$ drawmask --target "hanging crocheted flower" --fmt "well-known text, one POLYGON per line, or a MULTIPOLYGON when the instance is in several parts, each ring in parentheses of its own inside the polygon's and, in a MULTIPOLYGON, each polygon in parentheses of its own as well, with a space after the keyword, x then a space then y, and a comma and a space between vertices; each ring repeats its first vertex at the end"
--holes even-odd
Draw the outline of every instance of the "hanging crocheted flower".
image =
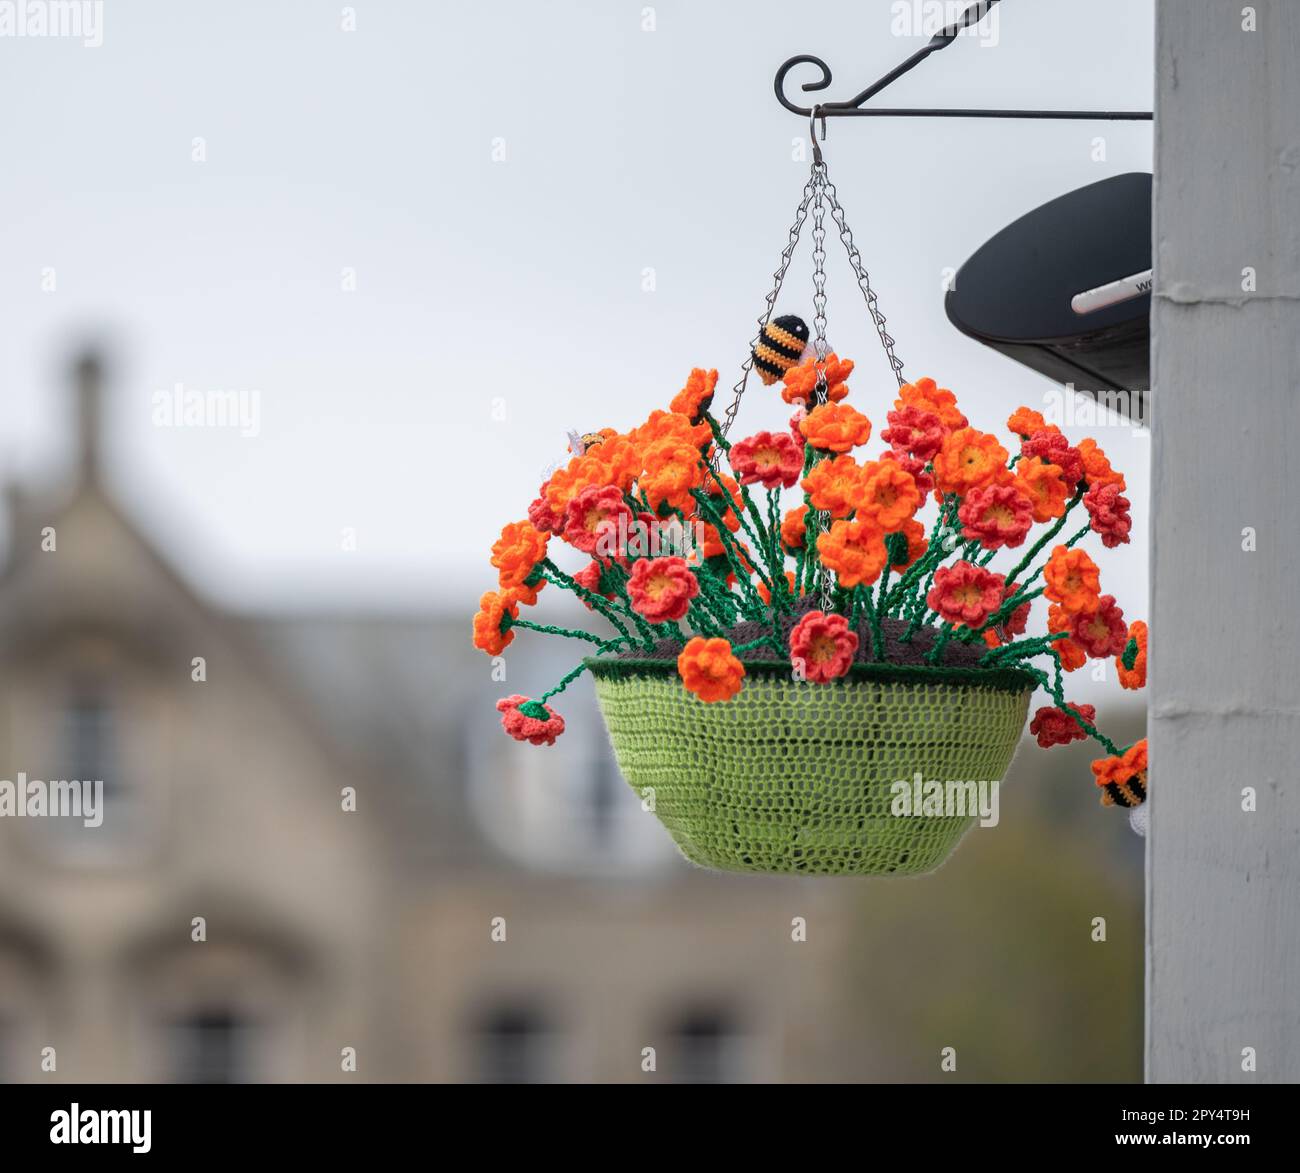
POLYGON ((643 558, 633 565, 627 588, 632 608, 653 623, 682 619, 686 614, 692 601, 699 593, 699 583, 683 558, 678 557, 643 558))
POLYGON ((621 518, 624 535, 633 523, 633 514, 619 489, 613 486, 591 486, 584 489, 570 502, 566 514, 563 536, 574 547, 588 554, 595 553, 599 544, 602 554, 613 554, 617 545, 621 518))
MULTIPOLYGON (((1013 609, 1001 625, 1002 632, 1008 636, 1025 634, 1032 605, 1031 601, 1026 601, 1013 609)), ((1010 583, 1004 587, 1003 596, 1003 603, 1015 596, 1019 589, 1018 584, 1010 583)))
MULTIPOLYGON (((1087 651, 1072 638, 1053 640, 1051 646, 1060 659, 1062 667, 1066 672, 1075 671, 1087 662, 1087 651)), ((1048 615, 1048 632, 1051 634, 1072 632, 1074 616, 1061 606, 1050 605, 1048 615)))
POLYGON ((473 645, 490 656, 499 656, 514 639, 514 634, 506 624, 507 617, 511 620, 519 618, 519 605, 513 591, 488 591, 481 596, 479 610, 473 618, 473 645))
POLYGON ((1070 444, 1067 438, 1059 430, 1045 428, 1031 435, 1029 439, 1022 442, 1021 453, 1023 458, 1038 457, 1046 464, 1056 464, 1061 470, 1061 474, 1071 492, 1083 477, 1084 467, 1081 453, 1070 444))
POLYGON ((884 532, 894 532, 913 516, 921 504, 921 496, 913 477, 894 462, 874 462, 863 467, 863 493, 859 513, 872 521, 884 532))
POLYGON ((537 565, 545 558, 548 544, 548 535, 538 530, 530 521, 511 522, 504 526, 500 537, 492 547, 491 565, 499 570, 499 584, 504 588, 523 586, 524 580, 532 576, 537 565))
POLYGON ((1119 486, 1113 483, 1096 483, 1091 486, 1082 498, 1090 518, 1091 528, 1100 535, 1104 546, 1110 548, 1129 542, 1132 520, 1129 514, 1130 501, 1120 494, 1119 486))
POLYGON ((714 396, 718 377, 718 371, 695 368, 691 372, 684 387, 670 402, 670 411, 686 416, 692 424, 699 423, 708 409, 714 396))
POLYGON ((739 441, 731 448, 729 456, 731 465, 744 485, 760 483, 767 489, 790 488, 799 480, 803 469, 803 452, 791 436, 783 432, 775 433, 763 431, 739 441))
POLYGON ((1096 609, 1100 593, 1099 569, 1086 552, 1058 544, 1044 567, 1045 596, 1053 602, 1060 604, 1064 611, 1075 614, 1096 609))
POLYGON ((873 426, 868 418, 849 405, 836 403, 826 403, 813 408, 800 424, 800 429, 810 445, 817 449, 841 454, 849 452, 852 448, 866 443, 870 437, 873 426))
POLYGON ((789 510, 783 517, 780 528, 781 540, 785 548, 791 551, 804 547, 806 532, 806 522, 808 510, 805 505, 789 510))
POLYGON ((882 453, 878 462, 896 464, 911 476, 922 498, 928 496, 935 488, 934 478, 927 465, 919 459, 906 453, 892 449, 882 453))
POLYGON ((1140 805, 1147 798, 1148 747, 1145 737, 1121 755, 1108 757, 1091 763, 1097 786, 1103 789, 1101 801, 1103 805, 1118 805, 1122 807, 1132 807, 1140 805))
POLYGON ((918 560, 926 551, 928 547, 925 527, 913 518, 908 518, 898 531, 889 535, 887 541, 891 567, 897 571, 905 570, 918 560))
MULTIPOLYGON (((792 404, 797 403, 812 404, 818 380, 818 364, 814 356, 787 371, 784 377, 784 386, 781 393, 785 402, 792 404)), ((853 360, 841 360, 832 352, 827 357, 823 365, 826 381, 826 397, 828 402, 838 402, 847 396, 849 389, 846 383, 854 368, 853 360)))
POLYGON ((940 449, 945 435, 945 429, 939 415, 913 403, 889 412, 887 416, 889 427, 881 433, 881 438, 896 451, 910 455, 924 463, 932 459, 940 449))
MULTIPOLYGON (((673 411, 664 411, 657 409, 652 412, 645 422, 630 433, 629 439, 632 445, 642 453, 662 441, 671 440, 690 445, 699 450, 707 449, 712 444, 712 432, 706 421, 694 425, 684 414, 673 411)), ((601 449, 596 449, 594 454, 598 455, 601 449)))
POLYGON ((511 737, 519 741, 525 741, 535 746, 552 745, 565 729, 565 720, 546 705, 518 694, 497 701, 496 707, 502 714, 502 726, 511 737))
POLYGON ((818 535, 816 546, 823 565, 836 573, 839 585, 847 589, 875 582, 889 559, 883 531, 869 519, 856 518, 852 520, 835 521, 828 532, 818 535))
POLYGON ((809 496, 812 507, 816 510, 827 512, 833 517, 846 517, 858 509, 863 499, 864 491, 861 466, 848 454, 829 459, 822 460, 815 464, 801 482, 802 487, 809 496))
POLYGON ((1073 637, 1092 658, 1108 658, 1122 653, 1127 643, 1128 635, 1127 625, 1113 595, 1100 596, 1094 610, 1075 613, 1072 629, 1073 637))
POLYGON ((847 673, 857 650, 859 641, 858 635, 849 629, 848 620, 840 614, 825 614, 817 609, 807 613, 790 632, 789 646, 792 663, 801 668, 804 679, 813 683, 826 683, 847 673))
POLYGON ((1060 466, 1045 462, 1037 456, 1020 460, 1014 472, 1017 485, 1031 503, 1033 521, 1044 522, 1063 516, 1070 491, 1060 466))
POLYGON ((1023 441, 1039 431, 1050 430, 1042 414, 1037 411, 1021 406, 1014 411, 1007 421, 1007 426, 1009 430, 1019 436, 1023 441))
POLYGON ((966 626, 973 629, 981 626, 1002 603, 1004 582, 1003 576, 965 560, 959 560, 950 567, 940 567, 935 573, 933 585, 927 596, 927 605, 949 623, 966 626))
POLYGON ((955 396, 949 389, 939 388, 933 379, 923 378, 911 384, 906 384, 899 388, 899 397, 895 402, 895 407, 900 410, 910 405, 935 414, 947 430, 952 431, 967 428, 969 420, 957 409, 955 396))
POLYGON ((1116 659, 1119 682, 1123 688, 1131 690, 1140 689, 1146 685, 1147 669, 1148 626, 1144 621, 1136 620, 1129 627, 1128 640, 1124 649, 1116 659))
MULTIPOLYGON (((1029 727, 1030 734, 1035 736, 1041 748, 1065 745, 1077 740, 1085 740, 1088 736, 1070 714, 1057 707, 1046 706, 1038 709, 1029 727)), ((1080 705, 1068 704, 1067 708, 1077 714, 1090 724, 1095 724, 1095 707, 1084 704, 1080 705)))
POLYGON ((948 435, 933 462, 936 484, 943 492, 964 495, 986 483, 996 480, 1005 469, 1008 453, 993 435, 968 427, 964 427, 948 435))
POLYGON ((959 506, 958 515, 963 525, 964 538, 978 540, 985 549, 994 550, 1004 547, 1016 548, 1022 544, 1034 521, 1034 507, 1030 499, 1017 484, 987 484, 971 491, 959 506))
POLYGON ((1089 486, 1115 484, 1121 492, 1125 490, 1126 486, 1124 475, 1112 469, 1109 461, 1104 452, 1092 438, 1084 438, 1078 446, 1084 470, 1084 476, 1089 486))
POLYGON ((637 481, 654 511, 660 512, 663 506, 689 513, 695 503, 690 491, 699 487, 703 479, 700 451, 693 446, 670 438, 655 442, 644 453, 645 470, 637 481))
POLYGON ((745 669, 740 660, 732 654, 730 642, 722 638, 705 638, 697 636, 691 639, 680 654, 677 663, 679 673, 686 689, 703 701, 711 703, 730 699, 741 690, 745 669))

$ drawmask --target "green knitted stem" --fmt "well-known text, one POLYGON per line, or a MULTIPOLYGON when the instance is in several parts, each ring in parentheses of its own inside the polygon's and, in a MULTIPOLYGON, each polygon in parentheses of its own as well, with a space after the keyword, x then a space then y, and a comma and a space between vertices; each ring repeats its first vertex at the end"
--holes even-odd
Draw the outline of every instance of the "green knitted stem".
POLYGON ((672 661, 588 661, 619 766, 632 789, 653 808, 687 858, 702 866, 730 871, 817 874, 898 875, 928 872, 943 863, 975 820, 973 814, 893 815, 894 782, 999 782, 1011 760, 1025 722, 1034 679, 1025 673, 974 672, 983 687, 942 678, 961 669, 923 669, 906 684, 888 674, 909 666, 860 663, 851 677, 824 686, 791 681, 788 663, 770 675, 747 661, 745 688, 730 701, 706 704, 684 689, 672 661))
POLYGON ((1121 664, 1125 670, 1130 671, 1134 668, 1139 649, 1136 639, 1130 637, 1126 644, 1121 657, 1121 664))

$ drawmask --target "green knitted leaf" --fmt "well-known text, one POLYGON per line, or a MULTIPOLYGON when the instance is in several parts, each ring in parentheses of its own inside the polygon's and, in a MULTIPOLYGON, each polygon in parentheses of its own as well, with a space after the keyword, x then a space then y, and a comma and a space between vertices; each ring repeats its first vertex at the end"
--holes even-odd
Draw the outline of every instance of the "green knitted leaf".
POLYGON ((705 704, 686 691, 670 666, 604 673, 593 665, 596 693, 623 777, 645 802, 653 794, 654 810, 687 858, 702 866, 729 871, 819 874, 896 875, 924 873, 941 865, 976 819, 973 815, 897 816, 891 813, 895 781, 1001 781, 1023 730, 1032 689, 984 686, 943 682, 903 683, 887 679, 857 677, 825 685, 804 684, 774 675, 749 675, 741 692, 728 702, 705 704))

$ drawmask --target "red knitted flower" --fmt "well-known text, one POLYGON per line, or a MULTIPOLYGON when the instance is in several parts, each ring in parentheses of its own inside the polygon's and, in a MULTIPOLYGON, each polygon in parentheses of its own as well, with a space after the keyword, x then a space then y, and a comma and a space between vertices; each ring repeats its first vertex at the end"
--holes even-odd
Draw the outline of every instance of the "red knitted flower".
POLYGON ((790 418, 789 424, 792 437, 798 447, 802 449, 806 442, 800 426, 807 415, 807 408, 800 402, 796 407, 790 418))
POLYGON ((1002 576, 962 559, 950 567, 941 567, 935 573, 934 584, 927 596, 927 604, 945 620, 953 624, 976 628, 983 624, 1002 602, 1004 581, 1002 576))
POLYGON ((551 532, 559 528, 562 523, 562 517, 554 509, 545 495, 546 485, 542 485, 542 494, 532 502, 528 509, 528 520, 540 532, 551 532))
POLYGON ((627 588, 633 609, 653 623, 682 619, 687 614, 691 600, 699 594, 699 583, 683 558, 677 557, 663 557, 638 560, 633 566, 627 588))
POLYGON ((1066 483, 1072 491, 1084 474, 1083 458, 1079 450, 1071 445, 1064 433, 1046 428, 1036 432, 1021 444, 1022 457, 1038 457, 1046 464, 1054 464, 1060 467, 1066 483))
POLYGON ((617 486, 587 486, 569 503, 563 536, 570 544, 587 553, 593 553, 603 536, 612 547, 617 539, 619 518, 623 516, 625 528, 633 522, 633 515, 617 486))
MULTIPOLYGON (((1041 748, 1064 745, 1076 740, 1084 740, 1088 736, 1068 712, 1056 707, 1045 706, 1039 709, 1029 727, 1030 733, 1035 736, 1041 748)), ((1080 705, 1068 704, 1067 708, 1077 714, 1090 724, 1095 724, 1095 707, 1090 705, 1080 705)))
POLYGON ((547 706, 519 694, 498 700, 496 707, 502 714, 502 726, 511 737, 520 741, 526 741, 534 745, 553 745, 557 737, 564 733, 565 720, 547 706), (521 707, 526 705, 533 709, 532 715, 520 711, 521 707), (547 714, 544 718, 538 715, 539 711, 547 714))
POLYGON ((939 450, 945 434, 944 425, 938 415, 915 404, 910 403, 899 409, 890 411, 886 417, 890 427, 881 432, 881 438, 895 450, 915 457, 923 463, 930 461, 939 450))
POLYGON ((792 487, 799 479, 803 470, 803 450, 789 434, 764 431, 738 441, 730 450, 730 463, 744 485, 759 483, 769 489, 792 487))
POLYGON ((1092 658, 1107 658, 1121 654, 1127 643, 1128 631, 1122 610, 1117 606, 1114 595, 1105 595, 1100 597, 1094 610, 1078 613, 1073 617, 1072 636, 1092 658))
POLYGON ((1083 501, 1091 520, 1091 528, 1100 535, 1104 546, 1111 548, 1128 542, 1133 519, 1129 516, 1130 501, 1121 495, 1118 484, 1097 482, 1084 494, 1083 501))
POLYGON ((963 536, 969 539, 978 539, 986 549, 995 550, 1005 546, 1013 548, 1020 546, 1033 524, 1033 504, 1016 484, 987 484, 971 491, 959 506, 958 515, 963 524, 963 536))
MULTIPOLYGON (((573 575, 573 579, 577 584, 593 594, 599 594, 609 600, 614 600, 616 595, 601 590, 602 582, 602 576, 606 569, 599 560, 593 560, 582 570, 573 575)), ((583 598, 583 605, 591 609, 592 604, 583 598)))
POLYGON ((791 631, 789 642, 792 663, 800 666, 805 680, 815 683, 826 683, 847 673, 860 643, 857 634, 849 630, 848 620, 844 616, 815 610, 807 613, 791 631))
MULTIPOLYGON (((1025 634, 1031 609, 1031 601, 1026 601, 1014 609, 1001 626, 1004 633, 1010 636, 1025 634)), ((1005 586, 1003 594, 1003 602, 1015 595, 1019 589, 1018 584, 1010 583, 1005 586)))

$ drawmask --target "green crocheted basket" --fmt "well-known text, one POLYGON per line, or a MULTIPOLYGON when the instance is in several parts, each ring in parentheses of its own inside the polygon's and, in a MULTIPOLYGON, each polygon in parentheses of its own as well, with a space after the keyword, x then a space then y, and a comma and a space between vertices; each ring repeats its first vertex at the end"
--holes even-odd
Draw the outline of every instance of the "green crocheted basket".
POLYGON ((932 669, 922 675, 887 664, 854 664, 846 678, 824 685, 793 682, 788 664, 746 662, 745 688, 730 701, 706 704, 683 688, 673 660, 588 659, 618 764, 627 782, 645 801, 652 796, 655 812, 688 860, 708 868, 747 872, 876 875, 920 874, 940 866, 976 819, 976 814, 893 815, 895 783, 914 779, 1000 783, 1024 728, 1034 678, 1018 670, 932 669))

